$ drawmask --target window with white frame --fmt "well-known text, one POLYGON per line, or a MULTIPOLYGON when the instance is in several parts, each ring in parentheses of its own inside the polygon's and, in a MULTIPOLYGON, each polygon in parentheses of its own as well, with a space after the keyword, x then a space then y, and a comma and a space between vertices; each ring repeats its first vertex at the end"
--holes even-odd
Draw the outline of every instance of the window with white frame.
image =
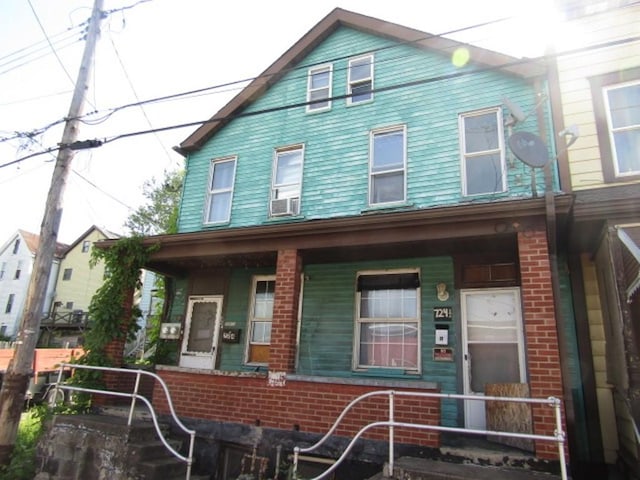
POLYGON ((7 267, 7 263, 6 262, 2 262, 0 266, 0 280, 4 279, 5 273, 7 267))
POLYGON ((382 368, 395 368, 407 371, 420 371, 420 279, 418 270, 406 270, 404 271, 362 272, 357 275, 357 311, 356 316, 354 366, 357 369, 382 368))
POLYGON ((462 183, 463 195, 476 195, 497 193, 506 191, 506 170, 504 150, 504 140, 501 117, 501 112, 499 108, 463 113, 459 118, 460 137, 462 161, 462 183))
POLYGON ((613 158, 614 173, 616 177, 621 177, 640 174, 640 82, 636 82, 619 85, 612 85, 604 88, 604 97, 610 141, 613 158))
POLYGON ((348 87, 347 92, 349 96, 347 102, 349 104, 356 104, 372 100, 373 96, 374 62, 373 54, 360 57, 349 60, 348 77, 348 87))
POLYGON ((270 216, 291 215, 295 215, 299 214, 304 151, 303 153, 303 147, 298 145, 276 150, 275 154, 273 175, 270 206, 270 216))
POLYGON ((65 268, 63 272, 63 276, 62 280, 64 281, 68 281, 71 280, 72 276, 73 269, 71 268, 65 268))
POLYGON ((20 240, 21 239, 17 238, 14 243, 12 254, 17 254, 19 250, 20 244, 20 240))
POLYGON ((88 240, 84 240, 82 244, 82 253, 86 253, 89 252, 91 244, 92 243, 88 240))
POLYGON ((221 223, 230 221, 231 206, 236 167, 236 157, 226 157, 212 160, 210 168, 210 178, 205 223, 221 223))
POLYGON ((15 294, 9 294, 7 302, 5 309, 5 313, 11 313, 15 298, 15 294))
POLYGON ((314 102, 307 105, 307 112, 327 110, 331 108, 332 82, 332 64, 313 67, 309 69, 308 74, 307 102, 314 102))
POLYGON ((375 205, 405 201, 406 178, 406 130, 404 126, 372 131, 370 137, 370 161, 369 184, 369 205, 375 205))
POLYGON ((249 319, 246 362, 253 364, 267 364, 269 359, 269 353, 275 293, 275 276, 270 275, 268 276, 255 276, 252 283, 251 300, 249 319))

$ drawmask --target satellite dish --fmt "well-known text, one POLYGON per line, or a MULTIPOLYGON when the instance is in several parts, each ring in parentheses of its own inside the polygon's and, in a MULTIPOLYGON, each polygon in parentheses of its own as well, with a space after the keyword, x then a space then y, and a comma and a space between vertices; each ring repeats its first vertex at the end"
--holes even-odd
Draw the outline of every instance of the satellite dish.
POLYGON ((509 109, 511 115, 517 122, 521 122, 525 121, 527 117, 518 105, 512 102, 509 98, 505 96, 502 100, 504 105, 509 109))
POLYGON ((524 163, 533 168, 539 168, 543 167, 548 163, 549 159, 547 147, 540 137, 529 132, 515 132, 509 138, 508 143, 510 148, 516 157, 524 163))

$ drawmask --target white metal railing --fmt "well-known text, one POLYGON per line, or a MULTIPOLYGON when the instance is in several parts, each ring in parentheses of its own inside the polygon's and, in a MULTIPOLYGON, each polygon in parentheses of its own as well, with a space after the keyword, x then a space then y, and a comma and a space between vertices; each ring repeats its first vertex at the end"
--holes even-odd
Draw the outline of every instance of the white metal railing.
POLYGON ((315 450, 325 442, 335 431, 342 420, 353 406, 365 399, 377 396, 387 396, 389 404, 388 420, 370 423, 360 429, 341 455, 325 472, 309 480, 321 480, 334 471, 348 455, 359 438, 369 429, 377 427, 388 427, 389 435, 389 447, 388 474, 392 476, 394 468, 394 428, 398 427, 482 435, 498 435, 508 437, 555 442, 558 446, 558 454, 562 480, 567 480, 567 470, 564 450, 565 436, 562 425, 561 410, 561 400, 555 397, 549 397, 545 399, 514 397, 504 397, 403 391, 385 390, 366 393, 356 398, 343 410, 327 433, 315 444, 306 448, 294 447, 293 476, 295 480, 299 478, 297 474, 298 460, 301 453, 309 453, 315 450), (401 422, 395 422, 395 409, 394 400, 395 396, 403 396, 484 401, 494 401, 546 405, 554 409, 556 427, 553 435, 544 435, 463 428, 401 422))
POLYGON ((140 400, 146 405, 149 410, 157 433, 161 441, 171 454, 187 464, 186 480, 190 479, 193 460, 193 454, 195 439, 195 430, 188 429, 179 419, 176 414, 167 385, 160 376, 154 373, 143 370, 135 370, 119 368, 84 365, 65 363, 60 363, 58 377, 54 387, 53 402, 58 398, 57 394, 58 390, 63 390, 101 394, 120 397, 126 397, 131 398, 131 404, 128 417, 127 425, 131 426, 133 419, 136 401, 140 400), (186 433, 189 434, 190 440, 188 456, 183 456, 171 446, 165 438, 160 428, 156 414, 150 401, 144 396, 138 393, 142 374, 156 379, 162 387, 173 419, 179 428, 186 433), (129 393, 87 388, 62 383, 62 377, 64 368, 93 370, 131 374, 135 374, 136 376, 133 392, 129 393))

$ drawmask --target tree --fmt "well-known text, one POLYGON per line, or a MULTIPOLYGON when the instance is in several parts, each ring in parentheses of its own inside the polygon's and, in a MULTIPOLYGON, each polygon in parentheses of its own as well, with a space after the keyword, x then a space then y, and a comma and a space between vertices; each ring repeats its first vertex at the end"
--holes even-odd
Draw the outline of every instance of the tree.
POLYGON ((144 236, 171 233, 176 233, 179 203, 184 176, 184 170, 176 170, 171 172, 164 172, 164 178, 159 182, 155 177, 143 184, 143 194, 148 201, 145 205, 141 206, 130 215, 124 225, 134 235, 144 236))

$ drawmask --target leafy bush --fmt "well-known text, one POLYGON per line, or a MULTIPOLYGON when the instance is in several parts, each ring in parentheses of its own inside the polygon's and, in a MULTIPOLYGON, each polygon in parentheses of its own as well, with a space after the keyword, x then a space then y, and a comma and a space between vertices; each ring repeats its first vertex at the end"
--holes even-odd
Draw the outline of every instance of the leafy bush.
POLYGON ((22 414, 18 429, 18 433, 9 465, 0 467, 0 480, 30 480, 34 478, 36 472, 35 451, 38 441, 43 431, 43 427, 46 420, 50 414, 50 410, 45 406, 38 406, 30 409, 22 414))

